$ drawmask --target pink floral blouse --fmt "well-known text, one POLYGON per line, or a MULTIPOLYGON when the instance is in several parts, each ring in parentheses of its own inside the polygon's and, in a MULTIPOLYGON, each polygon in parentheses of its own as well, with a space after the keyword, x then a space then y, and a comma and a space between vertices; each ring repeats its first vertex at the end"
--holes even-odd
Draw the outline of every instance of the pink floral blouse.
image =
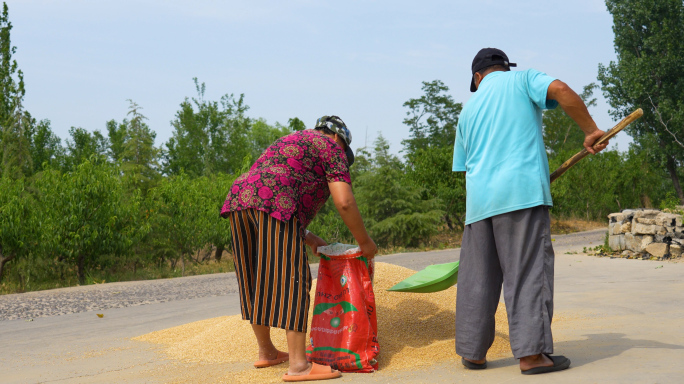
POLYGON ((329 182, 341 181, 351 183, 348 164, 344 150, 332 139, 314 130, 302 130, 280 138, 267 148, 247 172, 238 177, 233 184, 222 208, 221 215, 226 218, 229 212, 252 208, 260 210, 279 220, 288 221, 294 214, 298 218, 301 228, 306 228, 319 210, 324 205, 330 194, 328 186, 329 182))

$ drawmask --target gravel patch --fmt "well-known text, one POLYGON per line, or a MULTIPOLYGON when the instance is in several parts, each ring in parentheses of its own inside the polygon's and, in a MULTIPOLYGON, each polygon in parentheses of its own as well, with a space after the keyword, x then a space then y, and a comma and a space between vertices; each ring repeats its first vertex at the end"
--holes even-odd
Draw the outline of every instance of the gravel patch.
POLYGON ((55 316, 90 311, 94 311, 198 298, 222 296, 239 292, 234 272, 226 273, 157 280, 140 281, 99 284, 0 296, 0 321, 22 319, 30 320, 34 318, 55 316))

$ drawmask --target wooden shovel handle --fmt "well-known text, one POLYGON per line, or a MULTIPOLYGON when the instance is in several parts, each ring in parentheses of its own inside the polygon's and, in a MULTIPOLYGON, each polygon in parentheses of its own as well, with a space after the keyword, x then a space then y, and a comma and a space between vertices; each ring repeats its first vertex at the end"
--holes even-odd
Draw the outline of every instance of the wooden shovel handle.
MULTIPOLYGON (((635 111, 623 119, 611 129, 605 133, 602 137, 595 142, 593 148, 609 140, 631 123, 643 115, 643 110, 640 108, 635 111)), ((556 170, 550 175, 550 181, 552 182, 562 175, 566 171, 586 156, 590 154, 585 148, 566 161, 556 170)))

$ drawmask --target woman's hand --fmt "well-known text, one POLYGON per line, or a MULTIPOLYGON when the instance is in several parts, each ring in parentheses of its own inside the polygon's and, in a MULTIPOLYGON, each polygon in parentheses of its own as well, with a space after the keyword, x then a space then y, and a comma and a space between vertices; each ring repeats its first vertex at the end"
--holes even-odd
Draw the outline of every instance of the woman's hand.
POLYGON ((328 245, 326 241, 309 231, 307 231, 307 233, 305 237, 305 243, 311 248, 314 255, 317 256, 319 255, 318 251, 318 247, 324 246, 328 245))
POLYGON ((377 251, 377 247, 373 240, 369 237, 367 237, 367 239, 364 243, 359 243, 359 246, 362 252, 363 252, 363 256, 369 259, 373 258, 376 255, 377 251))

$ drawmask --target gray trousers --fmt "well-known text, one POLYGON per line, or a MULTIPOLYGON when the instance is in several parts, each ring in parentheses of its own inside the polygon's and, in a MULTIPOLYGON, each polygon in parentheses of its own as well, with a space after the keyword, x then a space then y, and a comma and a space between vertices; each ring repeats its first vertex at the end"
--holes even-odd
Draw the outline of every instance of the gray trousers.
POLYGON ((495 338, 495 315, 503 283, 504 299, 508 316, 511 349, 515 358, 519 358, 542 353, 549 354, 553 352, 551 325, 553 314, 554 256, 551 243, 549 210, 545 205, 497 215, 468 225, 464 230, 458 275, 456 311, 456 354, 474 360, 484 359, 495 338))

